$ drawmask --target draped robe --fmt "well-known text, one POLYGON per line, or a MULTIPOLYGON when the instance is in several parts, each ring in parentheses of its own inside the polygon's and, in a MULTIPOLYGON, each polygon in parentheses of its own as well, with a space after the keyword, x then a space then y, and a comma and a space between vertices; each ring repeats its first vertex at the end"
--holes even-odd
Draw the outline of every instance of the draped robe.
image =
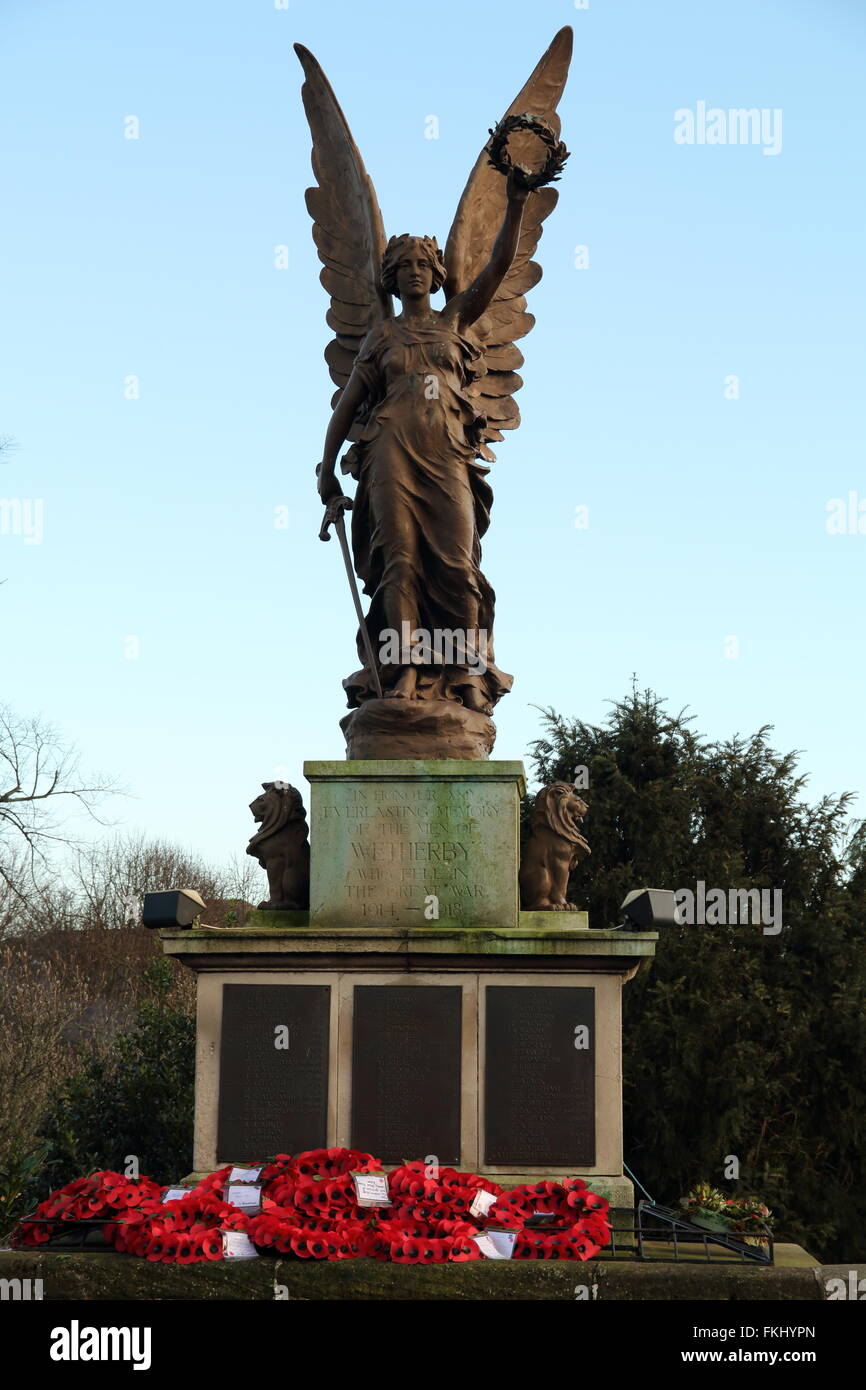
MULTIPOLYGON (((366 622, 384 690, 395 684, 403 669, 380 661, 385 631, 405 623, 432 634, 457 630, 468 634, 468 660, 447 665, 430 660, 418 666, 417 698, 457 700, 489 711, 514 680, 496 667, 493 658, 494 592, 480 570, 480 539, 489 526, 492 492, 486 477, 489 470, 475 458, 485 421, 467 389, 484 374, 481 346, 469 331, 461 332, 437 315, 423 324, 387 320, 363 342, 354 366, 366 385, 368 405, 359 438, 343 459, 342 470, 358 479, 351 526, 355 568, 371 601, 366 622)), ((358 653, 364 667, 343 682, 351 707, 377 695, 359 633, 358 653)))

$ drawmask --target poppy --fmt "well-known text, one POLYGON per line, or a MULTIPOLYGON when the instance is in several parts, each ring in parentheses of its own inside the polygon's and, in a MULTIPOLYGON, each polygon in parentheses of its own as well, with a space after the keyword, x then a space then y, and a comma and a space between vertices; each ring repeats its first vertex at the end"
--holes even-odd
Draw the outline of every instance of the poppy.
POLYGON ((308 1247, 308 1236, 306 1232, 300 1229, 297 1229, 292 1232, 290 1239, 290 1245, 293 1252, 299 1258, 305 1259, 310 1257, 310 1253, 308 1247))
POLYGON ((408 1237, 390 1242, 389 1257, 392 1262, 412 1264, 420 1262, 421 1258, 421 1244, 416 1238, 408 1237))
POLYGON ((250 1222, 249 1231, 250 1239, 258 1246, 266 1247, 272 1244, 276 1233, 274 1224, 266 1221, 265 1217, 257 1217, 250 1222))
POLYGON ((448 1188, 460 1185, 460 1175, 452 1168, 440 1168, 438 1174, 438 1178, 435 1180, 440 1188, 448 1188))
POLYGON ((190 1238, 184 1237, 179 1240, 177 1247, 177 1264, 187 1264, 191 1263, 197 1258, 194 1243, 190 1238))
POLYGON ((451 1205, 456 1215, 468 1212, 475 1197, 476 1189, 472 1189, 468 1185, 456 1188, 453 1192, 451 1205))
POLYGON ((598 1213, 587 1213, 577 1224, 576 1230, 580 1233, 586 1235, 594 1242, 601 1246, 609 1244, 611 1237, 611 1228, 605 1215, 598 1213))
POLYGON ((278 1154, 264 1165, 259 1176, 259 1180, 265 1187, 283 1173, 292 1164, 292 1157, 287 1154, 278 1154))
POLYGON ((593 1258, 601 1248, 586 1237, 582 1236, 574 1236, 570 1238, 569 1244, 576 1257, 584 1261, 593 1258))
POLYGON ((315 1206, 317 1199, 317 1184, 310 1182, 304 1182, 303 1185, 299 1185, 295 1190, 293 1198, 293 1204, 298 1210, 311 1209, 315 1206))
POLYGON ((449 1253, 448 1259, 454 1262, 466 1262, 481 1259, 481 1253, 476 1242, 467 1235, 454 1236, 449 1253))
POLYGON ((190 1236, 190 1248, 191 1252, 189 1261, 190 1263, 203 1261, 206 1257, 203 1248, 203 1238, 200 1236, 190 1236))
POLYGON ((210 1260, 216 1260, 223 1258, 223 1248, 222 1237, 218 1231, 211 1231, 202 1239, 202 1250, 206 1258, 210 1260))
POLYGON ((268 1198, 278 1205, 285 1206, 292 1204, 296 1187, 293 1179, 282 1177, 268 1187, 268 1198))
POLYGON ((167 1232, 163 1239, 163 1247, 162 1262, 167 1263, 173 1263, 176 1258, 177 1252, 181 1237, 171 1232, 167 1232))

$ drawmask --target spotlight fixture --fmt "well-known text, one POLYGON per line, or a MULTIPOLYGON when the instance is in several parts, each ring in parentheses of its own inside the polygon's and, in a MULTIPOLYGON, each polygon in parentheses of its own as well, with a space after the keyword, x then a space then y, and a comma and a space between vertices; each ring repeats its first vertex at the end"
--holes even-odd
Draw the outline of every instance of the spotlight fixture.
POLYGON ((144 897, 143 910, 143 920, 144 926, 152 929, 177 927, 186 928, 191 927, 206 905, 199 893, 195 889, 185 888, 176 890, 146 893, 144 897))
POLYGON ((633 890, 627 894, 621 905, 620 916, 617 927, 629 926, 633 929, 644 930, 678 925, 676 895, 673 890, 643 888, 633 890))

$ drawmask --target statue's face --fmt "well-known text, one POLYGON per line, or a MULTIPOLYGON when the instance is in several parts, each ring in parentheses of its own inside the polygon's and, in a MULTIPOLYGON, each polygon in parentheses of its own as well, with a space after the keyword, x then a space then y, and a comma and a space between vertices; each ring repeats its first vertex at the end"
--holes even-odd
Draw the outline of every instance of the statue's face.
POLYGON ((428 258, 419 248, 408 246, 396 266, 397 289, 401 300, 421 298, 431 292, 433 281, 433 270, 428 258))

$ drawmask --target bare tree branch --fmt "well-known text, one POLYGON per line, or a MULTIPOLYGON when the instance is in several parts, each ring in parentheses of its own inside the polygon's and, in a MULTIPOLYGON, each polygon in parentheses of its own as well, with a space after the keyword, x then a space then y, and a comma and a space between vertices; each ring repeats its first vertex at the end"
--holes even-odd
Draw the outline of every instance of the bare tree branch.
MULTIPOLYGON (((0 792, 0 855, 6 858, 16 853, 16 846, 25 853, 31 878, 35 878, 37 867, 45 864, 48 850, 59 845, 76 847, 81 841, 67 826, 67 817, 59 813, 72 801, 101 826, 108 823, 97 814, 97 808, 106 797, 119 794, 122 790, 115 779, 99 775, 85 780, 79 770, 77 752, 62 741, 54 729, 39 717, 20 717, 7 707, 0 707, 0 766, 7 769, 6 788, 0 792)), ((13 892, 19 892, 20 877, 4 867, 0 858, 0 877, 13 892)))

